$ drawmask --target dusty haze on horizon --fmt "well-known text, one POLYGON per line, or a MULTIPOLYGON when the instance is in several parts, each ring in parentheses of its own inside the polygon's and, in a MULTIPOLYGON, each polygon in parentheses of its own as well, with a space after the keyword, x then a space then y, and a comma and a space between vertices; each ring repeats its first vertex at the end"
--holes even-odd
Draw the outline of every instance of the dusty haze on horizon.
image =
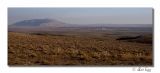
POLYGON ((12 24, 16 22, 24 20, 37 19, 45 19, 43 18, 54 19, 65 23, 74 24, 84 24, 82 25, 89 24, 151 24, 154 22, 152 21, 153 15, 153 9, 151 8, 8 8, 8 25, 12 24))

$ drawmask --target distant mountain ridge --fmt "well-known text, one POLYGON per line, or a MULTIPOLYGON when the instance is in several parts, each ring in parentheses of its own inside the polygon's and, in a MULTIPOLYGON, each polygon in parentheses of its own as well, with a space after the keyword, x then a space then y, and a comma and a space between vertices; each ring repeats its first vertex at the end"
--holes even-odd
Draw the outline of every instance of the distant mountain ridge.
POLYGON ((31 19, 29 20, 25 20, 17 22, 11 25, 8 26, 11 27, 151 27, 154 25, 146 24, 84 24, 86 25, 82 24, 70 24, 66 23, 53 19, 31 19))
POLYGON ((33 19, 29 20, 25 20, 17 22, 11 25, 14 26, 39 26, 40 24, 50 22, 52 20, 46 19, 33 19))
POLYGON ((17 22, 9 26, 12 27, 38 27, 43 26, 41 27, 48 26, 55 26, 53 27, 64 26, 68 24, 55 20, 49 19, 32 19, 30 20, 25 20, 17 22))
POLYGON ((147 29, 148 31, 148 27, 151 28, 152 28, 152 25, 148 24, 150 25, 140 24, 70 24, 66 23, 53 19, 29 19, 31 20, 26 20, 20 21, 8 26, 8 30, 11 31, 48 31, 59 30, 57 31, 61 30, 65 30, 65 31, 69 30, 76 29, 77 32, 77 30, 90 29, 95 29, 93 30, 100 29, 116 29, 114 28, 119 29, 117 28, 123 29, 120 27, 124 27, 126 30, 126 26, 127 28, 128 29, 135 29, 138 27, 145 27, 145 28, 147 27, 146 31, 147 29), (127 27, 131 27, 131 28, 129 28, 127 27), (132 27, 137 27, 135 28, 132 27), (80 28, 82 29, 79 29, 80 28))

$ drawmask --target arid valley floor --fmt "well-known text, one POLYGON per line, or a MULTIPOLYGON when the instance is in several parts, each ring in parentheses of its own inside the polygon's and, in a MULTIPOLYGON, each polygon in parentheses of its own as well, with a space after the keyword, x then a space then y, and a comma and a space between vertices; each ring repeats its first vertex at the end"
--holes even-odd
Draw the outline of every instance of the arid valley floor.
POLYGON ((153 64, 153 55, 152 32, 146 33, 145 32, 147 31, 142 31, 138 29, 137 31, 131 29, 121 30, 125 28, 119 29, 120 28, 113 30, 100 30, 84 29, 77 31, 78 29, 69 30, 64 32, 65 31, 53 31, 52 33, 48 32, 25 32, 9 31, 8 34, 8 64, 11 66, 26 66, 30 65, 33 66, 40 65, 61 66, 139 66, 137 65, 146 66, 152 66, 153 64), (140 37, 135 37, 138 36, 140 37))

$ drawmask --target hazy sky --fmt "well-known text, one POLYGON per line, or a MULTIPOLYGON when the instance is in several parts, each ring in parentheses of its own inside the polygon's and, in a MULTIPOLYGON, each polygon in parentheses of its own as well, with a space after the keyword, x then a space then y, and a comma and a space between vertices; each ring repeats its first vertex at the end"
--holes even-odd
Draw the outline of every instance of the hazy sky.
POLYGON ((18 21, 32 19, 44 19, 46 18, 58 20, 66 23, 77 24, 152 24, 152 12, 153 14, 152 8, 8 8, 8 24, 12 24, 18 21))

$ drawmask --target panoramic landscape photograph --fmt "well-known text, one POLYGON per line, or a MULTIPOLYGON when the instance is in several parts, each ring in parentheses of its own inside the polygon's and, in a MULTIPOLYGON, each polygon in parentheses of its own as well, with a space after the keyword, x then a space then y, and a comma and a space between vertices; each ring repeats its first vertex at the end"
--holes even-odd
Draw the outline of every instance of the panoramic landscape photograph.
POLYGON ((153 39, 154 35, 153 33, 154 25, 153 18, 154 12, 152 8, 93 8, 86 8, 88 7, 80 8, 76 7, 64 8, 55 8, 57 7, 49 8, 36 8, 32 7, 28 8, 20 8, 22 7, 17 8, 12 7, 8 9, 8 65, 11 66, 123 66, 154 66, 154 46, 153 48, 154 43, 153 39))

